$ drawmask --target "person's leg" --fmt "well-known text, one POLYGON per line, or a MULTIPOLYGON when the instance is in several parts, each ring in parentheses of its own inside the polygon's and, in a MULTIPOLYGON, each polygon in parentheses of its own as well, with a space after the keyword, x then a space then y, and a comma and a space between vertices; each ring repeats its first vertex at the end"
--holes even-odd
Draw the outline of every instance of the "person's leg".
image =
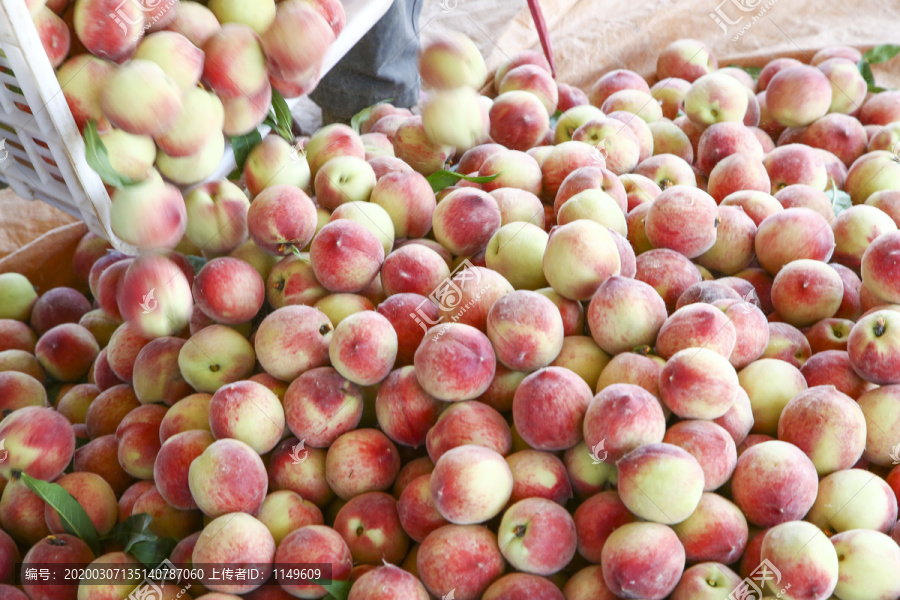
POLYGON ((365 108, 383 100, 392 99, 391 103, 399 107, 413 107, 418 101, 420 85, 417 64, 417 53, 419 45, 418 22, 423 0, 395 0, 392 6, 384 16, 336 66, 324 77, 310 97, 322 108, 324 124, 335 122, 349 123, 353 115, 365 108))

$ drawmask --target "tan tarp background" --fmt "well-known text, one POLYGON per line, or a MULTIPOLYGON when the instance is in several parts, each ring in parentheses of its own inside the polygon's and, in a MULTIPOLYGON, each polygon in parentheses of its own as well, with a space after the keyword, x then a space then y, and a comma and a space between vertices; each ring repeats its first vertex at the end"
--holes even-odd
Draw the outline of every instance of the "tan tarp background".
MULTIPOLYGON (((653 79, 657 55, 669 42, 682 37, 699 38, 711 46, 721 65, 735 64, 760 66, 776 55, 792 56, 806 62, 820 48, 841 43, 865 49, 881 43, 900 43, 900 0, 541 0, 553 44, 558 80, 587 90, 600 75, 612 69, 627 68, 653 79), (712 17, 713 13, 729 25, 724 32, 712 17)), ((538 40, 525 0, 425 0, 419 26, 423 37, 448 29, 462 30, 477 43, 492 70, 517 51, 539 48, 538 40)), ((48 260, 50 251, 66 255, 79 226, 69 227, 25 248, 21 247, 51 229, 73 222, 71 217, 45 204, 25 202, 7 190, 0 191, 0 258, 22 248, 18 255, 0 261, 0 272, 15 270, 45 279, 66 260, 48 260)), ((900 56, 874 69, 878 83, 885 87, 900 87, 900 56)))

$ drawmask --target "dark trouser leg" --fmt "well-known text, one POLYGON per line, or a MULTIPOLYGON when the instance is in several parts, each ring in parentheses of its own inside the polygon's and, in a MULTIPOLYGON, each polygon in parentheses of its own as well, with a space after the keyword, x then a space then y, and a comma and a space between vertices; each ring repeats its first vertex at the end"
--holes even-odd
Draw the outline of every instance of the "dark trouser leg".
POLYGON ((418 22, 423 0, 395 0, 392 6, 384 16, 336 66, 321 81, 310 97, 322 108, 324 124, 335 122, 349 123, 352 116, 361 110, 380 101, 392 98, 392 104, 399 107, 412 107, 417 103, 420 89, 417 65, 417 53, 419 45, 418 22))

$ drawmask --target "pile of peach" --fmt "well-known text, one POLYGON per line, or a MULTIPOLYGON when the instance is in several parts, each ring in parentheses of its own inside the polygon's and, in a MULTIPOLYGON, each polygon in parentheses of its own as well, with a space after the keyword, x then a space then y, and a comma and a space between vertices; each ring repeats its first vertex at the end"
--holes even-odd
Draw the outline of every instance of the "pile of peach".
POLYGON ((311 91, 317 83, 324 56, 346 22, 340 0, 211 0, 207 3, 175 0, 25 0, 79 130, 83 131, 91 120, 108 152, 112 174, 100 173, 113 186, 112 231, 127 243, 140 247, 165 246, 170 240, 156 238, 141 228, 141 221, 162 221, 175 229, 187 219, 181 192, 171 184, 191 185, 208 179, 222 163, 226 137, 242 136, 256 130, 271 112, 273 89, 290 99, 311 91))
MULTIPOLYGON (((554 80, 542 55, 517 54, 496 72, 494 100, 476 92, 488 74, 472 40, 451 34, 426 43, 419 60, 427 95, 413 112, 382 103, 362 114, 359 129, 331 124, 295 145, 271 134, 250 152, 240 181, 208 182, 185 196, 148 194, 157 208, 129 222, 146 235, 140 257, 124 256, 90 233, 76 250, 72 267, 89 295, 68 287, 37 292, 21 274, 0 274, 0 435, 6 454, 0 462, 0 600, 49 599, 47 586, 12 587, 16 561, 129 566, 139 560, 110 541, 97 557, 16 474, 56 482, 81 504, 100 535, 132 515, 149 513, 154 534, 177 541, 171 562, 222 566, 243 561, 272 568, 326 562, 354 600, 603 600, 724 600, 753 582, 773 598, 863 600, 900 599, 900 159, 892 152, 900 136, 900 92, 868 93, 854 48, 826 47, 805 63, 774 59, 754 79, 741 69, 722 68, 702 42, 681 39, 663 50, 653 85, 626 69, 603 74, 587 94, 554 80), (436 192, 427 177, 449 166, 470 177, 436 192)), ((187 594, 209 600, 345 597, 337 588, 285 580, 277 569, 270 584, 193 582, 187 594)), ((60 586, 53 599, 122 600, 140 582, 60 586)), ((185 588, 167 584, 160 593, 168 600, 182 597, 185 588)), ((125 186, 115 203, 143 192, 125 186)))

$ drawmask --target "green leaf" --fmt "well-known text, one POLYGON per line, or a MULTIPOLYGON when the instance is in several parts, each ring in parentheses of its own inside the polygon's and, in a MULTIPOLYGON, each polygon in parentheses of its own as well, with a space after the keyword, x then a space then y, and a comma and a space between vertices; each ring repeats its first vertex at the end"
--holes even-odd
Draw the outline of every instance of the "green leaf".
POLYGON ((189 255, 185 258, 190 262, 195 274, 199 272, 202 267, 207 263, 207 259, 201 256, 189 255))
POLYGON ((106 184, 119 188, 135 184, 137 182, 118 173, 112 166, 109 160, 108 150, 99 135, 95 120, 89 120, 84 130, 84 135, 86 158, 89 165, 100 177, 106 184))
POLYGON ((80 538, 89 546, 96 556, 100 556, 99 536, 93 524, 81 505, 62 487, 58 484, 36 479, 22 472, 19 476, 24 484, 59 514, 61 523, 67 532, 80 538))
POLYGON ((761 67, 747 66, 742 66, 734 64, 731 64, 727 66, 740 69, 744 71, 750 75, 754 80, 757 80, 759 76, 762 69, 761 67))
POLYGON ((463 180, 475 183, 487 183, 492 181, 498 177, 501 173, 497 173, 489 176, 470 176, 447 170, 440 170, 430 175, 426 178, 431 185, 432 189, 436 193, 447 187, 454 185, 460 180, 463 180))
POLYGON ((559 120, 563 113, 561 110, 557 110, 551 117, 549 123, 549 129, 555 130, 559 120))
POLYGON ((231 142, 234 153, 237 171, 242 172, 247 158, 254 147, 262 141, 261 135, 258 130, 254 130, 246 135, 231 138, 231 142))
POLYGON ((858 69, 869 87, 875 86, 874 74, 873 73, 869 62, 863 58, 857 65, 858 69))
POLYGON ((293 126, 293 118, 290 109, 285 100, 278 91, 273 89, 272 94, 272 101, 273 109, 275 114, 276 130, 288 143, 293 144, 294 138, 292 130, 293 126))
POLYGON ((849 194, 837 188, 836 183, 833 178, 831 180, 831 188, 825 192, 831 202, 835 215, 836 216, 852 206, 852 200, 849 194))
POLYGON ((300 248, 295 245, 290 245, 289 251, 303 262, 309 263, 309 257, 303 253, 300 248))
POLYGON ((321 586, 326 589, 335 600, 347 600, 352 585, 349 581, 337 580, 320 579, 318 580, 311 580, 311 583, 321 586))
POLYGON ((169 557, 177 542, 170 538, 160 538, 149 529, 153 518, 148 514, 142 513, 137 515, 133 515, 124 521, 116 525, 111 532, 104 537, 124 546, 124 551, 131 554, 147 567, 156 567, 165 559, 169 557))
POLYGON ((147 567, 154 568, 170 556, 176 545, 176 540, 169 538, 159 538, 155 540, 147 540, 134 543, 128 551, 131 554, 147 567))
POLYGON ((368 119, 371 114, 373 109, 378 105, 391 102, 394 98, 390 98, 378 102, 370 106, 363 109, 352 117, 350 125, 357 133, 360 133, 361 124, 368 119))
POLYGON ((882 45, 876 46, 863 55, 863 59, 870 64, 879 64, 887 61, 895 57, 900 51, 900 45, 890 44, 884 44, 882 45))

